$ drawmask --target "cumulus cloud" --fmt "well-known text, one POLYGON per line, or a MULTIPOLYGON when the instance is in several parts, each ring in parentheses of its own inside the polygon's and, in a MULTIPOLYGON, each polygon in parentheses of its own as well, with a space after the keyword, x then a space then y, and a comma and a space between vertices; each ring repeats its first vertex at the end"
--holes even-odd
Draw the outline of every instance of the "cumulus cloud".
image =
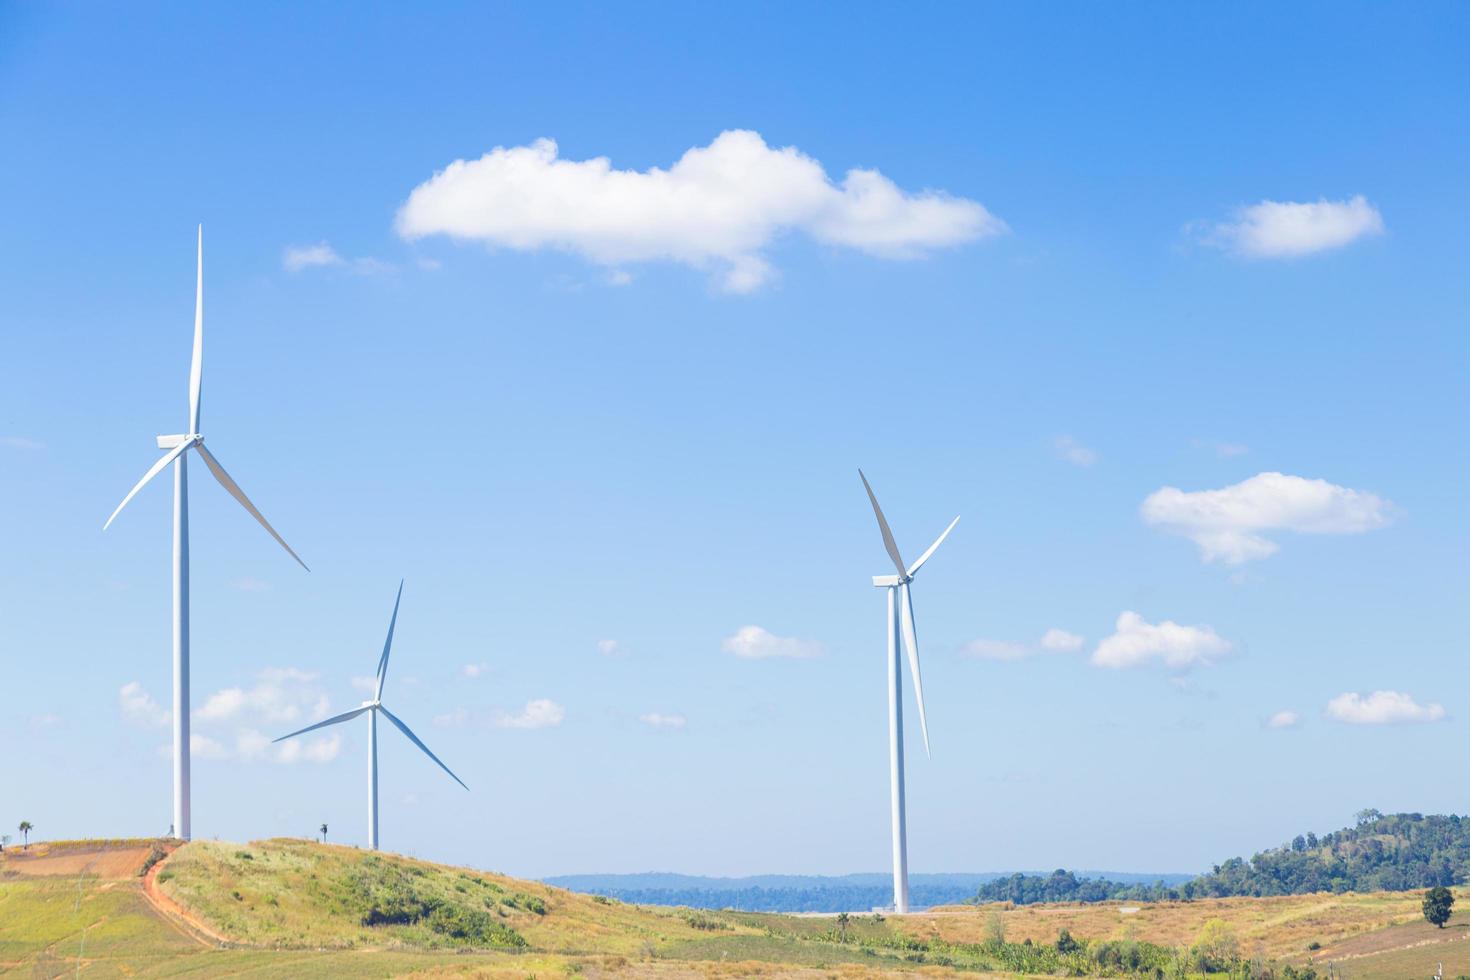
POLYGON ((1283 729, 1295 727, 1300 723, 1300 716, 1297 712, 1290 710, 1281 710, 1271 716, 1267 723, 1271 729, 1283 729))
POLYGON ((555 248, 612 269, 615 284, 624 265, 665 260, 717 271, 722 288, 736 293, 755 291, 775 274, 763 253, 781 234, 798 231, 821 243, 891 258, 908 258, 1004 232, 1007 227, 979 203, 931 189, 909 194, 876 170, 850 169, 840 184, 829 178, 822 165, 794 147, 770 148, 756 131, 726 130, 707 146, 688 149, 669 169, 616 170, 605 156, 580 161, 559 158, 557 143, 543 138, 527 146, 497 147, 477 160, 457 160, 414 189, 396 215, 397 232, 409 241, 436 234, 523 251, 555 248))
POLYGON ((248 689, 237 687, 226 688, 211 694, 193 716, 197 721, 210 722, 230 721, 246 713, 253 714, 256 720, 268 723, 294 722, 305 717, 324 717, 329 709, 329 701, 315 684, 318 674, 293 668, 268 668, 259 673, 257 683, 248 689))
POLYGON ((489 665, 483 662, 464 664, 459 670, 459 676, 471 679, 479 677, 489 672, 490 668, 489 665))
POLYGON ((602 639, 597 641, 596 647, 600 655, 608 657, 613 657, 622 656, 627 653, 626 649, 619 641, 612 639, 602 639))
POLYGON ((688 720, 681 714, 648 713, 639 716, 639 720, 645 724, 655 728, 665 728, 679 730, 685 729, 688 720))
POLYGON ((1090 467, 1097 461, 1098 455, 1095 451, 1080 445, 1076 440, 1069 436, 1059 436, 1054 441, 1054 448, 1059 458, 1080 467, 1090 467))
POLYGON ((1283 531, 1312 534, 1353 534, 1383 527, 1391 522, 1391 504, 1373 493, 1338 486, 1321 479, 1309 479, 1266 471, 1240 483, 1217 490, 1187 492, 1174 487, 1164 487, 1145 498, 1139 510, 1144 521, 1196 542, 1204 561, 1238 564, 1275 554, 1279 547, 1264 532, 1283 531))
POLYGON ((134 681, 126 684, 119 690, 119 707, 124 720, 131 724, 146 728, 157 728, 169 726, 171 719, 171 712, 158 704, 139 682, 134 681))
POLYGON ((327 243, 324 241, 317 244, 308 246, 290 246, 285 249, 283 255, 283 267, 289 272, 298 272, 306 268, 340 266, 345 264, 345 260, 327 243))
POLYGON ((757 625, 749 625, 740 628, 734 635, 722 641, 721 648, 724 652, 746 659, 785 658, 807 658, 821 656, 824 652, 824 646, 816 641, 777 636, 757 625))
POLYGON ((1019 661, 1040 653, 1057 653, 1074 652, 1083 646, 1084 640, 1082 636, 1057 628, 1047 630, 1035 644, 987 639, 978 639, 970 642, 961 648, 962 655, 977 659, 1000 661, 1019 661))
POLYGON ((1046 630, 1039 643, 1042 649, 1054 652, 1069 652, 1081 649, 1084 643, 1084 638, 1080 635, 1056 628, 1046 630))
POLYGON ((1251 258, 1292 258, 1343 247, 1362 238, 1383 233, 1384 225, 1381 215, 1361 194, 1344 201, 1319 200, 1314 203, 1281 202, 1264 200, 1257 204, 1237 209, 1231 221, 1206 226, 1204 238, 1205 242, 1251 258))
POLYGON ((558 726, 564 720, 565 710, 561 705, 550 699, 535 699, 527 702, 519 712, 509 713, 502 711, 497 713, 495 720, 496 726, 502 728, 532 730, 558 726))
POLYGON ((1233 646, 1207 626, 1187 626, 1166 620, 1156 624, 1147 623, 1137 612, 1125 611, 1117 619, 1114 633, 1101 641, 1092 654, 1091 661, 1095 666, 1118 669, 1141 666, 1157 660, 1176 670, 1211 665, 1230 652, 1233 646))
POLYGON ((341 749, 341 736, 336 733, 310 738, 299 738, 276 744, 261 729, 280 735, 283 727, 321 719, 330 713, 330 702, 317 683, 317 673, 290 667, 273 667, 260 671, 253 685, 222 688, 210 694, 192 714, 193 722, 206 730, 193 736, 207 738, 210 744, 202 758, 236 760, 246 762, 267 761, 286 764, 302 762, 327 762, 335 758, 341 749))
POLYGON ((302 246, 288 246, 283 253, 282 263, 285 270, 294 273, 313 268, 326 268, 339 267, 360 275, 370 275, 394 271, 394 266, 374 257, 344 258, 327 242, 323 241, 314 245, 302 246))
POLYGON ((1445 717, 1445 710, 1440 704, 1434 703, 1421 706, 1409 695, 1401 692, 1379 690, 1365 697, 1355 692, 1344 693, 1331 700, 1326 707, 1326 714, 1331 719, 1351 724, 1370 725, 1435 722, 1445 717))

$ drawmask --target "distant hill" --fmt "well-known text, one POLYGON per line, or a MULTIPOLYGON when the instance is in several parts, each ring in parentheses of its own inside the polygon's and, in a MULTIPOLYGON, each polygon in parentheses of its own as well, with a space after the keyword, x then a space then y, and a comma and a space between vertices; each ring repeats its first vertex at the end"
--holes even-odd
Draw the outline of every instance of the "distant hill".
POLYGON ((1206 874, 1186 881, 1142 883, 1113 876, 1059 870, 1045 876, 1019 874, 983 882, 970 901, 1016 903, 1119 900, 1144 901, 1243 896, 1257 897, 1329 892, 1401 891, 1470 882, 1470 819, 1456 815, 1382 814, 1374 809, 1360 812, 1356 825, 1318 837, 1314 832, 1300 835, 1283 846, 1258 853, 1248 861, 1237 857, 1225 861, 1206 874))
MULTIPOLYGON (((547 884, 575 891, 614 898, 635 904, 777 912, 831 912, 863 910, 892 904, 892 877, 887 872, 827 876, 766 875, 742 877, 708 877, 667 873, 562 875, 544 879, 547 884)), ((971 899, 979 888, 1005 875, 997 872, 910 875, 911 904, 916 908, 960 903, 971 899)), ((1192 876, 1182 874, 1150 875, 1120 872, 1084 872, 1095 877, 1105 877, 1113 881, 1182 883, 1192 876)))

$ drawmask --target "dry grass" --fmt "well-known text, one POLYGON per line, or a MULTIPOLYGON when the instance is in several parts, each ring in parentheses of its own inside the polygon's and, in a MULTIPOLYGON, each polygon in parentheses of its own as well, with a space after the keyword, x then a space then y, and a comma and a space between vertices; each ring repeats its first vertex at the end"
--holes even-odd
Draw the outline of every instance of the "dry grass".
MULTIPOLYGON (((939 937, 952 942, 983 942, 987 921, 995 909, 1002 909, 1008 940, 1053 943, 1063 927, 1078 938, 1097 939, 1131 938, 1167 946, 1189 946, 1209 919, 1222 919, 1234 929, 1246 953, 1260 949, 1267 957, 1300 962, 1314 941, 1326 948, 1352 937, 1399 925, 1422 921, 1421 893, 1319 894, 1270 898, 1207 899, 1190 902, 1067 904, 1014 907, 1004 904, 975 907, 948 907, 895 920, 903 931, 920 938, 939 937)), ((1470 890, 1459 889, 1456 896, 1463 903, 1470 890)))

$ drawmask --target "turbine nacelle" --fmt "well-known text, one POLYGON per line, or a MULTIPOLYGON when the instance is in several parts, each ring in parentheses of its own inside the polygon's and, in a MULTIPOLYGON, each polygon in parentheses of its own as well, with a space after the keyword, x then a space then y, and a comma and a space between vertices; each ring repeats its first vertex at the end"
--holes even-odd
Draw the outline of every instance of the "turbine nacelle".
POLYGON ((912 580, 911 576, 902 577, 895 575, 872 576, 872 583, 874 587, 887 588, 893 588, 906 584, 912 580))
POLYGON ((172 450, 186 443, 195 444, 203 443, 204 439, 200 433, 187 434, 161 435, 156 437, 157 447, 161 450, 172 450))

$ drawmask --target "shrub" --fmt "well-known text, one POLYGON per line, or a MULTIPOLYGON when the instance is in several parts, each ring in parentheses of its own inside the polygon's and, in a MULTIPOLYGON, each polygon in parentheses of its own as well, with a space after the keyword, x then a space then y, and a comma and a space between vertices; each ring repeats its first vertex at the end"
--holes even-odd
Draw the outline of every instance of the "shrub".
POLYGON ((161 846, 154 844, 146 858, 138 874, 141 877, 145 876, 151 869, 155 865, 165 857, 167 853, 161 846))

